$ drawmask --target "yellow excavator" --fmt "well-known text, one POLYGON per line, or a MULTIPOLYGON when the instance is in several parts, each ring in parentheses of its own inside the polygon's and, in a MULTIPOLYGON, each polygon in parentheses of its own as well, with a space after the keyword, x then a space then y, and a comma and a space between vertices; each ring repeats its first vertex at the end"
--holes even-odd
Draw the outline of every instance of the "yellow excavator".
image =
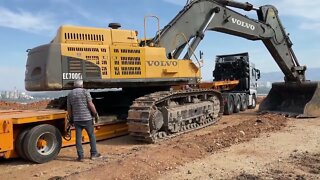
POLYGON ((120 29, 120 24, 111 23, 108 28, 97 28, 70 26, 64 26, 60 27, 55 38, 48 44, 33 48, 28 53, 25 77, 25 88, 30 91, 52 91, 72 89, 74 79, 83 79, 85 88, 92 89, 117 88, 104 92, 91 92, 98 110, 102 117, 127 119, 130 133, 137 139, 148 142, 155 142, 160 139, 168 138, 189 131, 210 125, 217 121, 223 111, 223 99, 220 92, 214 89, 196 88, 201 79, 200 66, 197 62, 192 62, 191 57, 207 31, 215 31, 245 38, 249 40, 261 40, 264 44, 284 74, 284 82, 273 84, 272 89, 266 98, 260 106, 260 111, 271 111, 297 117, 315 117, 320 115, 319 106, 320 95, 318 82, 307 81, 305 77, 306 66, 300 66, 292 49, 292 44, 279 19, 277 9, 271 5, 267 5, 256 8, 252 4, 226 0, 194 0, 188 2, 172 21, 158 32, 154 38, 138 40, 136 31, 120 29), (235 11, 229 7, 257 12, 257 19, 252 19, 235 11), (190 87, 179 90, 171 90, 172 86, 180 86, 178 85, 190 87))

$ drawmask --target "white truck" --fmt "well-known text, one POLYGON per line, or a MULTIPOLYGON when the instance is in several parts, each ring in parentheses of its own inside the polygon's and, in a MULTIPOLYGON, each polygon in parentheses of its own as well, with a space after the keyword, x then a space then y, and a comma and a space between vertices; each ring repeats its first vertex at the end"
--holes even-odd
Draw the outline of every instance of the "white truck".
POLYGON ((237 80, 240 82, 234 88, 226 90, 222 90, 222 94, 224 99, 224 114, 229 115, 233 113, 238 113, 239 111, 243 111, 248 108, 253 110, 256 106, 257 88, 257 80, 260 79, 260 70, 256 69, 254 64, 249 62, 249 55, 246 51, 246 53, 233 54, 227 55, 220 55, 216 56, 216 61, 215 68, 213 72, 214 81, 224 81, 237 80))

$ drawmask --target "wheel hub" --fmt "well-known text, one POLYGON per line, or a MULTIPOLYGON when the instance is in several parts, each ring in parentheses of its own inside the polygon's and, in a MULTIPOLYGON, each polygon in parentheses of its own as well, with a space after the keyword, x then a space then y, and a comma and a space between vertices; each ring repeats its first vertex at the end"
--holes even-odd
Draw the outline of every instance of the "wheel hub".
POLYGON ((47 141, 43 139, 39 139, 37 143, 38 150, 39 149, 41 149, 45 147, 46 145, 47 147, 47 141))
POLYGON ((164 123, 162 112, 158 110, 156 110, 152 117, 150 123, 151 121, 151 126, 152 130, 156 130, 156 131, 160 130, 164 123))
POLYGON ((36 144, 37 152, 42 155, 47 155, 52 153, 57 145, 57 142, 53 134, 49 133, 44 133, 39 136, 36 144))

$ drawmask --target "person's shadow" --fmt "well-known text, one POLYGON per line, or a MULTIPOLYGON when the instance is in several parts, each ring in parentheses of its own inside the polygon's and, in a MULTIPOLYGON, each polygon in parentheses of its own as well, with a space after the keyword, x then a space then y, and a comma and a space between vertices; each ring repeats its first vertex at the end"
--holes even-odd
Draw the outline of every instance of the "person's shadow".
POLYGON ((66 156, 60 155, 59 154, 55 160, 62 161, 76 161, 76 157, 66 156))

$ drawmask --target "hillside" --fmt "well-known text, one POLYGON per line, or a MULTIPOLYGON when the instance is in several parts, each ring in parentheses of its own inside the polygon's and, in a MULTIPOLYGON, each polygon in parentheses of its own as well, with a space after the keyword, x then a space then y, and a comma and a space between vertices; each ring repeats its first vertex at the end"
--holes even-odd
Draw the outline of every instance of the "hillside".
MULTIPOLYGON (((283 77, 284 77, 283 73, 279 71, 280 72, 274 72, 264 73, 262 72, 260 81, 265 82, 269 81, 270 82, 279 82, 283 81, 283 77)), ((320 81, 320 68, 308 68, 306 72, 306 76, 308 80, 316 81, 320 81)))

